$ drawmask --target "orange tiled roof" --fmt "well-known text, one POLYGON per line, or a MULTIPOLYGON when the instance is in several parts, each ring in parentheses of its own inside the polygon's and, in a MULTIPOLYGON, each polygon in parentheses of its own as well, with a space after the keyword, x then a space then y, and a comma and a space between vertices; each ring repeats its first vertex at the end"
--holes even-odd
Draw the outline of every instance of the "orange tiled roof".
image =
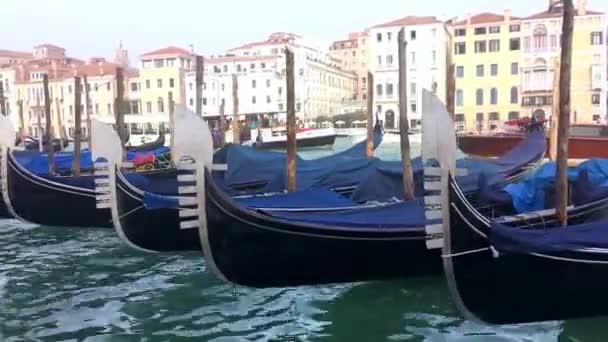
POLYGON ((0 56, 5 57, 25 58, 33 58, 33 54, 28 52, 14 51, 10 50, 0 49, 0 56))
POLYGON ((372 28, 391 27, 398 26, 419 25, 438 23, 442 22, 434 16, 407 16, 402 18, 387 22, 374 26, 372 28))
POLYGON ((59 46, 51 44, 45 43, 46 44, 41 44, 34 47, 35 48, 44 48, 44 47, 48 48, 61 49, 65 50, 65 49, 59 46))
POLYGON ((169 46, 169 47, 164 48, 145 53, 140 56, 143 57, 149 57, 163 55, 191 55, 191 52, 185 49, 173 46, 169 46))
MULTIPOLYGON (((472 25, 488 23, 505 22, 505 17, 504 15, 486 12, 485 12, 472 16, 470 19, 472 25)), ((467 24, 469 19, 465 19, 455 23, 456 26, 465 25, 467 24)), ((510 20, 519 20, 522 18, 512 16, 510 20)))

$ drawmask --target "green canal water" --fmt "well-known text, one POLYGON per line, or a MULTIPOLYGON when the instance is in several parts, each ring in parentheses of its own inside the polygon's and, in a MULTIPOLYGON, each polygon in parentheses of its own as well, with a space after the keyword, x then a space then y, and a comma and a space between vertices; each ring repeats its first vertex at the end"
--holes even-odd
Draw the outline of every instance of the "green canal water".
MULTIPOLYGON (((442 277, 393 281, 275 289, 255 289, 236 287, 221 282, 208 272, 201 255, 197 253, 165 255, 146 254, 132 250, 122 244, 111 229, 70 229, 29 225, 10 220, 0 220, 0 341, 290 341, 596 341, 608 341, 608 319, 598 319, 511 326, 488 326, 460 319, 451 305, 442 277)), ((385 146, 378 153, 387 157, 398 155, 398 146, 385 146)), ((330 151, 307 151, 311 155, 321 155, 330 151)), ((406 264, 416 260, 389 260, 406 264)))

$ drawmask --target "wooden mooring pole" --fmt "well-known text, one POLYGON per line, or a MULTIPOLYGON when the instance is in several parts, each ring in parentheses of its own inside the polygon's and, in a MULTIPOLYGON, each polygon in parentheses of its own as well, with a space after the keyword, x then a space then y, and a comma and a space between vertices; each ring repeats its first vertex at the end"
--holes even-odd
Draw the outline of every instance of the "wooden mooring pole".
POLYGON ((173 97, 173 93, 172 92, 168 92, 168 108, 170 127, 170 150, 171 160, 175 162, 176 162, 175 157, 175 128, 174 130, 175 124, 175 109, 173 97))
POLYGON ((84 75, 83 78, 85 97, 85 111, 86 115, 87 137, 87 145, 90 150, 91 148, 92 143, 91 130, 91 115, 90 92, 90 87, 88 83, 88 80, 86 75, 84 75))
POLYGON ((372 73, 368 71, 367 78, 367 130, 366 153, 366 158, 372 158, 374 154, 374 88, 374 77, 372 73))
POLYGON ((556 212, 561 225, 566 226, 568 221, 567 209, 568 201, 568 147, 571 107, 570 96, 572 49, 574 18, 574 8, 572 0, 563 0, 563 7, 562 39, 561 54, 561 60, 559 84, 559 109, 558 126, 557 151, 556 198, 556 212))
POLYGON ((233 144, 239 144, 240 140, 239 124, 238 120, 239 118, 239 109, 238 86, 238 78, 236 74, 232 74, 232 87, 233 109, 232 125, 233 139, 233 144))
POLYGON ((35 112, 37 120, 37 137, 39 145, 39 152, 43 154, 43 129, 41 121, 41 109, 40 98, 37 94, 36 99, 36 107, 35 112))
POLYGON ((296 126, 295 103, 294 53, 287 47, 285 48, 286 66, 286 94, 287 116, 286 124, 287 134, 287 189, 290 193, 296 191, 296 143, 296 126))
POLYGON ((54 102, 57 115, 58 135, 60 143, 60 150, 63 150, 66 139, 65 135, 65 131, 63 123, 61 108, 60 102, 63 101, 56 97, 54 102))
POLYGON ((403 180, 404 196, 405 200, 412 200, 415 198, 411 159, 410 147, 408 131, 409 131, 409 125, 407 112, 408 108, 407 89, 407 68, 406 53, 405 30, 402 28, 399 32, 397 41, 398 41, 399 76, 399 104, 400 118, 399 122, 401 143, 401 152, 403 175, 403 180))
POLYGON ((126 143, 126 131, 124 115, 123 111, 124 89, 124 70, 120 67, 116 67, 116 86, 115 111, 115 119, 116 127, 124 152, 124 147, 126 143))
POLYGON ((203 89, 204 75, 204 60, 203 56, 197 55, 196 58, 195 73, 196 71, 195 78, 195 86, 196 94, 195 105, 195 109, 197 114, 202 116, 203 111, 202 108, 203 89))
POLYGON ((25 137, 25 124, 23 108, 23 100, 19 99, 17 103, 18 107, 19 125, 19 132, 20 142, 21 140, 22 142, 25 137))
POLYGON ((549 129, 549 152, 550 160, 557 161, 557 151, 558 129, 558 125, 560 109, 559 105, 560 97, 560 65, 559 60, 556 60, 554 64, 553 92, 552 101, 552 111, 549 129))
POLYGON ((72 175, 79 178, 81 170, 81 142, 82 138, 81 121, 81 110, 82 98, 81 100, 82 90, 81 81, 80 77, 75 77, 74 80, 74 141, 74 147, 72 169, 72 175))
POLYGON ((54 175, 55 171, 55 160, 54 156, 53 135, 52 121, 51 110, 51 102, 49 88, 49 82, 48 75, 44 73, 43 78, 43 92, 44 100, 45 122, 45 139, 47 143, 48 174, 50 176, 54 175))
MULTIPOLYGON (((455 65, 453 64, 448 64, 447 68, 446 81, 446 108, 449 114, 454 118, 455 114, 455 89, 456 85, 455 78, 455 65)), ((451 63, 451 58, 448 58, 448 61, 451 63)))

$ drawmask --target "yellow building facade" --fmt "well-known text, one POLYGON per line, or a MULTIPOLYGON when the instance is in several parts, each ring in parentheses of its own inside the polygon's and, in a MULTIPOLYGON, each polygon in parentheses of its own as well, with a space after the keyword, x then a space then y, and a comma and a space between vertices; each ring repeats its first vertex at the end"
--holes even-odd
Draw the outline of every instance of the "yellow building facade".
POLYGON ((369 62, 370 56, 369 51, 368 32, 355 32, 349 34, 348 39, 333 42, 330 48, 330 56, 341 61, 341 65, 343 70, 355 73, 357 77, 355 93, 355 100, 364 101, 367 97, 367 80, 369 69, 369 62))
MULTIPOLYGON (((606 118, 606 24, 605 14, 599 12, 587 10, 585 0, 579 0, 576 5, 576 13, 574 23, 571 82, 571 123, 592 123, 606 118)), ((522 69, 523 111, 528 115, 539 117, 549 118, 553 111, 554 105, 552 101, 554 74, 555 64, 559 61, 561 54, 560 50, 563 9, 562 1, 556 0, 550 0, 547 10, 537 13, 522 19, 522 42, 523 62, 522 69)))
MULTIPOLYGON (((138 70, 139 68, 139 100, 141 104, 141 113, 145 114, 154 113, 159 114, 168 113, 169 93, 172 93, 173 101, 177 104, 187 105, 185 94, 185 72, 191 70, 194 65, 192 58, 192 54, 187 50, 175 47, 169 47, 144 54, 139 57, 138 70)), ((130 89, 135 86, 129 84, 130 89)))
POLYGON ((453 62, 455 66, 456 89, 455 94, 455 118, 458 131, 477 132, 488 132, 499 128, 503 121, 519 118, 521 110, 520 72, 522 55, 521 50, 521 19, 512 16, 510 11, 506 10, 504 14, 482 13, 454 23, 453 30, 453 62))

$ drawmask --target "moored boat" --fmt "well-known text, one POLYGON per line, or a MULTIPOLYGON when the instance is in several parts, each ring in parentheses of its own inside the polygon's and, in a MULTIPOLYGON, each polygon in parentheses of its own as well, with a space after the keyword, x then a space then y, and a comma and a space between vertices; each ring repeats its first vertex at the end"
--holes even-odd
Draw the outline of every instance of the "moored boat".
MULTIPOLYGON (((296 131, 296 143, 298 148, 307 148, 327 146, 333 145, 337 136, 336 131, 332 128, 303 128, 296 131)), ((287 133, 286 129, 278 129, 261 129, 261 134, 256 135, 254 147, 261 149, 285 149, 287 145, 287 133)))

